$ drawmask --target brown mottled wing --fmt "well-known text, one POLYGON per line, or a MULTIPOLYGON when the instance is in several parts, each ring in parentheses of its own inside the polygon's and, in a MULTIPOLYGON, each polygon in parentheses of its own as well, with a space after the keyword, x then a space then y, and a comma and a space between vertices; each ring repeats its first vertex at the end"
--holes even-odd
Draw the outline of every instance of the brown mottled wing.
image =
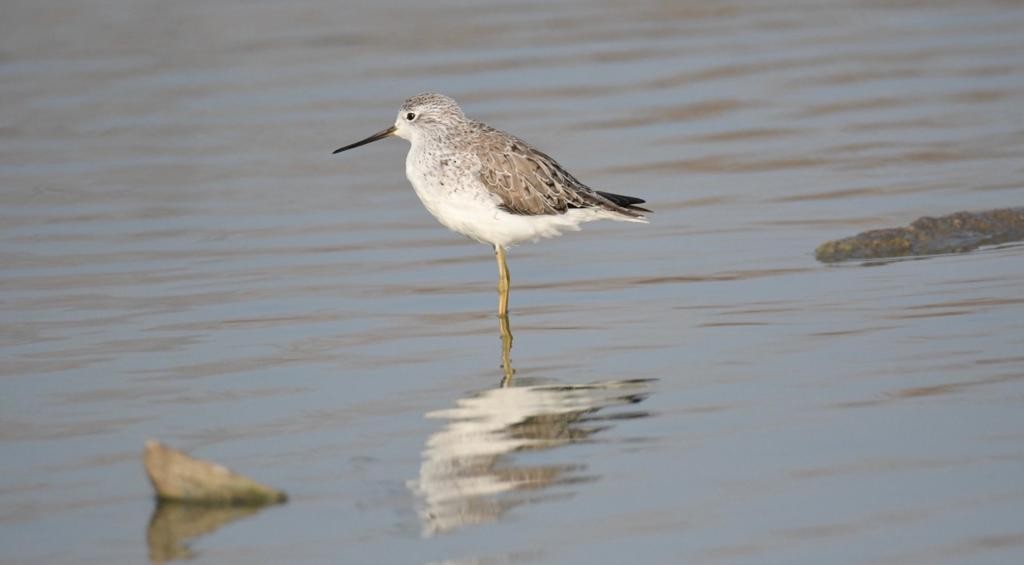
POLYGON ((620 207, 581 183, 549 156, 529 146, 517 138, 489 128, 478 137, 479 143, 476 149, 481 165, 479 175, 486 188, 501 201, 500 207, 511 213, 525 215, 551 215, 565 213, 569 208, 602 207, 617 211, 623 211, 620 207))

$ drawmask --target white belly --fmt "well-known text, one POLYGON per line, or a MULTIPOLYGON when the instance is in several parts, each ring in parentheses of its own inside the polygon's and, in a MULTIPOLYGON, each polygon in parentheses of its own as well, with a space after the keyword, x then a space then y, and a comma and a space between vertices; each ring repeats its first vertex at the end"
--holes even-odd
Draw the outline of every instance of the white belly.
POLYGON ((566 214, 529 216, 508 213, 499 207, 500 201, 488 193, 482 183, 472 174, 457 176, 436 171, 428 175, 422 167, 415 166, 414 155, 410 152, 406 165, 406 174, 416 193, 427 210, 443 225, 451 230, 483 243, 505 247, 528 241, 557 236, 563 232, 579 230, 580 223, 605 217, 597 210, 570 209, 566 214))

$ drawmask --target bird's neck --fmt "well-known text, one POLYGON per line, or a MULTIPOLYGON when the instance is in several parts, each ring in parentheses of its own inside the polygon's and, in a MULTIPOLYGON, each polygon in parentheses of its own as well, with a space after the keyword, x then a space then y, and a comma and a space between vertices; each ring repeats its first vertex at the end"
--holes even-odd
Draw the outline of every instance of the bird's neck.
POLYGON ((450 140, 450 134, 446 130, 422 131, 410 139, 410 155, 416 155, 422 158, 440 157, 450 145, 447 141, 450 140))

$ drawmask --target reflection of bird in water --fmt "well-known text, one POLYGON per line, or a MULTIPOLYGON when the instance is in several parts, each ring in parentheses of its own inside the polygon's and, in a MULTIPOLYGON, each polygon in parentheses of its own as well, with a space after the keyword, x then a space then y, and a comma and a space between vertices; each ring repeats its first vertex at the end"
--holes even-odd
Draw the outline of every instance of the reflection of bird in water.
POLYGON ((537 491, 549 486, 587 480, 582 464, 563 464, 526 467, 517 465, 509 454, 525 450, 544 450, 583 440, 609 427, 610 420, 647 416, 645 412, 618 412, 606 415, 601 412, 613 407, 639 403, 646 397, 649 381, 636 380, 607 382, 584 385, 511 387, 492 389, 458 400, 455 408, 429 413, 428 417, 448 419, 444 428, 428 438, 418 479, 408 485, 421 500, 420 512, 424 535, 434 535, 469 525, 495 521, 510 508, 542 496, 537 491))
POLYGON ((638 222, 646 222, 644 214, 651 211, 638 206, 644 199, 593 190, 578 180, 550 157, 520 139, 482 123, 468 119, 454 100, 441 94, 425 93, 410 98, 403 104, 393 125, 367 138, 338 149, 335 154, 393 135, 409 140, 411 145, 406 162, 406 175, 427 210, 447 228, 494 247, 499 269, 499 316, 507 316, 509 279, 504 250, 511 245, 559 235, 565 231, 578 230, 581 223, 602 219, 638 222))

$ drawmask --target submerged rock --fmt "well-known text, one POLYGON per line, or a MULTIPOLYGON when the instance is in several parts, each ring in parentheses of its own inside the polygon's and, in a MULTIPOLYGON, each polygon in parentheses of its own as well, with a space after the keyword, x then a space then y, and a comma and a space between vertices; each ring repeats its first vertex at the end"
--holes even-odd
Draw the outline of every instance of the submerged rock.
POLYGON ((145 445, 144 464, 148 476, 160 500, 213 504, 244 504, 257 505, 284 502, 287 498, 285 493, 233 472, 219 464, 194 458, 180 451, 154 440, 148 440, 145 445))
POLYGON ((835 262, 852 259, 869 259, 941 254, 971 251, 981 246, 1024 240, 1024 208, 1007 208, 978 212, 960 212, 936 218, 930 217, 920 218, 907 227, 872 230, 847 238, 827 242, 816 248, 815 255, 818 260, 824 262, 835 262))

